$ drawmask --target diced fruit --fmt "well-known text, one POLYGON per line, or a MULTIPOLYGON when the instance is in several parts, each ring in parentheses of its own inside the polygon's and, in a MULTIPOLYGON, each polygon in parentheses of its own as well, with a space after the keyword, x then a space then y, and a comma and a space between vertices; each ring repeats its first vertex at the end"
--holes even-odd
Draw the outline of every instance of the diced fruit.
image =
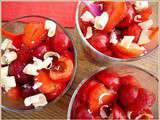
POLYGON ((138 41, 142 30, 140 26, 137 25, 139 24, 134 23, 133 24, 129 26, 128 30, 122 35, 127 36, 134 36, 135 37, 133 41, 137 43, 138 41))
POLYGON ((108 36, 102 33, 97 33, 93 34, 92 38, 88 40, 88 41, 93 47, 99 51, 101 51, 101 52, 106 50, 107 48, 107 44, 109 43, 109 39, 108 36))
POLYGON ((67 50, 66 50, 62 52, 61 55, 66 57, 69 58, 74 62, 74 53, 67 50))
POLYGON ((72 74, 74 68, 73 61, 69 58, 62 56, 61 56, 59 60, 53 65, 52 69, 51 69, 49 74, 52 80, 52 81, 57 82, 67 82, 69 81, 72 74))
POLYGON ((77 110, 76 115, 76 119, 93 119, 94 117, 90 111, 89 113, 89 111, 86 107, 82 105, 83 106, 78 107, 77 110))
POLYGON ((105 12, 106 10, 109 15, 109 20, 107 24, 104 29, 104 30, 106 33, 111 31, 126 15, 127 11, 127 7, 125 2, 104 2, 103 8, 105 12), (118 6, 120 7, 117 7, 118 6))
POLYGON ((69 38, 65 33, 61 31, 57 31, 55 37, 53 37, 52 41, 52 45, 55 51, 59 52, 59 53, 63 51, 68 49, 71 45, 71 42, 69 38))
POLYGON ((126 107, 127 106, 131 105, 137 97, 138 93, 138 88, 134 86, 130 85, 123 85, 119 91, 119 99, 122 105, 126 107))
POLYGON ((117 44, 113 46, 112 45, 112 49, 117 57, 121 57, 121 55, 123 55, 127 58, 131 58, 140 56, 140 55, 144 54, 145 50, 144 48, 139 46, 139 45, 135 43, 131 43, 130 47, 128 49, 120 44, 119 43, 117 44))
POLYGON ((118 74, 114 73, 111 73, 105 70, 104 70, 100 72, 96 75, 96 78, 100 81, 106 86, 111 89, 118 90, 120 86, 120 83, 118 74))
POLYGON ((6 30, 3 28, 2 29, 2 35, 3 35, 8 38, 12 40, 13 41, 13 45, 17 48, 20 48, 21 46, 22 41, 23 37, 23 34, 15 34, 6 30))
POLYGON ((94 89, 93 87, 91 92, 90 90, 89 99, 88 98, 89 102, 89 107, 91 111, 92 112, 96 113, 99 112, 99 108, 103 105, 105 104, 107 105, 113 103, 114 103, 115 99, 116 101, 117 93, 115 91, 107 89, 103 84, 99 83, 98 84, 94 86, 94 89))
POLYGON ((46 96, 48 101, 50 101, 54 99, 61 94, 64 90, 66 86, 66 84, 62 83, 56 83, 56 87, 54 91, 50 93, 47 93, 46 96))
POLYGON ((132 24, 134 19, 135 13, 135 11, 133 7, 129 2, 127 5, 127 14, 125 18, 118 24, 118 27, 123 28, 127 27, 131 24, 132 24))
POLYGON ((141 87, 141 86, 137 79, 131 75, 126 75, 122 77, 120 77, 120 81, 121 85, 130 85, 138 87, 138 88, 141 87))
POLYGON ((28 63, 32 61, 32 55, 31 50, 23 47, 22 49, 21 47, 21 49, 17 51, 17 57, 18 55, 17 60, 17 61, 24 62, 24 63, 28 63))
POLYGON ((154 103, 156 99, 156 98, 155 94, 145 89, 141 88, 140 87, 137 98, 135 100, 131 105, 127 107, 126 111, 128 112, 132 112, 131 116, 133 116, 130 118, 134 118, 144 111, 146 109, 150 109, 151 107, 154 103))
POLYGON ((141 19, 139 19, 143 22, 147 20, 148 20, 152 13, 152 7, 147 7, 149 8, 145 8, 137 12, 137 14, 141 16, 141 19))
POLYGON ((33 80, 33 77, 24 73, 23 74, 23 70, 26 64, 21 62, 17 60, 13 61, 9 66, 9 75, 11 76, 15 76, 16 80, 17 83, 24 84, 29 82, 33 80))
POLYGON ((127 118, 125 113, 122 109, 118 104, 114 104, 113 108, 112 109, 112 113, 113 119, 121 119, 122 120, 127 118))
POLYGON ((48 51, 49 51, 49 48, 47 44, 41 44, 41 45, 34 49, 33 54, 33 56, 38 58, 41 59, 42 59, 44 54, 48 51))
POLYGON ((21 95, 21 89, 19 87, 15 87, 8 90, 10 91, 7 92, 7 96, 12 99, 14 100, 18 100, 22 98, 21 95))
POLYGON ((45 35, 47 31, 44 29, 44 24, 35 22, 30 22, 32 23, 27 24, 24 29, 24 33, 23 42, 24 45, 30 48, 33 48, 40 44, 42 41, 41 41, 43 36, 45 35))
POLYGON ((153 49, 157 47, 158 43, 158 37, 159 31, 159 27, 151 27, 149 30, 153 31, 152 32, 150 36, 149 35, 150 42, 147 44, 143 45, 145 49, 146 47, 147 51, 153 50, 153 49))
POLYGON ((92 81, 92 79, 88 82, 90 83, 88 83, 82 88, 80 89, 82 90, 81 95, 82 97, 81 98, 83 102, 87 102, 88 98, 88 96, 90 92, 96 84, 98 84, 98 82, 97 82, 93 79, 92 81))
POLYGON ((28 83, 26 85, 25 83, 22 87, 22 97, 24 98, 34 95, 38 93, 38 89, 33 89, 33 85, 28 83))
POLYGON ((39 73, 39 75, 35 77, 35 83, 38 82, 42 83, 42 85, 38 88, 40 92, 45 93, 45 94, 54 92, 55 88, 56 90, 57 84, 53 82, 49 76, 49 71, 45 70, 40 70, 39 73))

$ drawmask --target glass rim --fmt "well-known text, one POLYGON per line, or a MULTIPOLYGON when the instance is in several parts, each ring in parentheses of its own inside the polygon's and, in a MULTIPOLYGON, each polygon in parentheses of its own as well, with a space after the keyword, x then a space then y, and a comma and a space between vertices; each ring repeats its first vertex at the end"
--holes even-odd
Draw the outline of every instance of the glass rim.
MULTIPOLYGON (((159 46, 159 44, 153 49, 151 50, 147 53, 141 56, 136 57, 132 58, 123 58, 125 59, 120 58, 112 57, 104 54, 93 47, 85 38, 81 30, 79 23, 79 10, 80 12, 79 8, 80 10, 80 5, 81 5, 83 1, 79 1, 76 8, 76 13, 75 17, 76 23, 76 28, 78 32, 78 34, 79 34, 82 41, 84 41, 84 43, 88 45, 91 50, 99 55, 104 58, 110 61, 115 62, 127 62, 139 60, 143 58, 147 57, 156 51, 159 46)), ((159 35, 158 38, 156 39, 159 39, 159 35)))
MULTIPOLYGON (((1 104, 0 107, 4 109, 5 110, 13 112, 29 112, 33 111, 32 112, 41 110, 47 107, 48 105, 53 104, 54 104, 64 96, 71 86, 75 78, 77 70, 78 64, 78 59, 77 50, 74 39, 73 38, 72 36, 71 38, 71 34, 61 25, 56 21, 53 19, 46 17, 38 15, 27 15, 29 16, 25 16, 17 17, 17 18, 6 21, 2 26, 3 27, 5 27, 7 25, 13 23, 11 22, 16 22, 17 20, 31 18, 31 17, 40 18, 48 20, 50 20, 56 23, 56 25, 58 25, 69 38, 71 41, 73 45, 74 55, 74 68, 71 78, 67 84, 65 88, 62 93, 58 96, 52 101, 48 102, 49 103, 45 106, 36 108, 30 109, 17 109, 6 107, 6 106, 1 104)), ((1 92, 3 95, 2 91, 1 92)))
POLYGON ((90 78, 99 72, 106 69, 116 66, 125 66, 137 69, 144 72, 149 75, 153 77, 157 82, 157 84, 159 80, 157 76, 156 76, 151 72, 150 72, 147 70, 143 68, 136 65, 129 64, 123 63, 115 63, 113 64, 109 64, 111 65, 101 67, 97 70, 96 70, 83 79, 82 78, 82 82, 81 80, 80 82, 74 91, 70 100, 69 106, 68 107, 67 116, 67 120, 68 120, 72 119, 69 117, 71 117, 72 107, 73 104, 76 96, 80 89, 89 79, 90 78))

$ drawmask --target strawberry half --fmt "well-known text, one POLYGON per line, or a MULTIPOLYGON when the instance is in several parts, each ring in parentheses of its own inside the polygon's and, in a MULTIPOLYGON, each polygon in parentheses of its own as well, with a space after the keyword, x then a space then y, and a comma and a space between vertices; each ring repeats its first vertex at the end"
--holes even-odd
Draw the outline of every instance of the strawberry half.
POLYGON ((10 91, 7 92, 7 96, 12 99, 14 100, 18 100, 22 98, 21 93, 21 89, 18 87, 14 87, 8 90, 10 91))
POLYGON ((117 93, 115 91, 107 89, 103 84, 99 83, 98 84, 94 86, 94 89, 93 87, 91 92, 90 90, 89 99, 88 98, 89 102, 89 107, 91 111, 92 112, 96 113, 99 112, 99 109, 102 105, 107 104, 105 105, 109 104, 114 103, 115 99, 116 101, 117 93))

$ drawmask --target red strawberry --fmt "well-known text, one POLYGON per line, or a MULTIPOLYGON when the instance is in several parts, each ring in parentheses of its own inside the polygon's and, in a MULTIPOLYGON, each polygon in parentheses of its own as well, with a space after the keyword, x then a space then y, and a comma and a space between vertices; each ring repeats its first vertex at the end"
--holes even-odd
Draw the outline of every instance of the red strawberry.
POLYGON ((40 43, 42 42, 42 38, 46 33, 47 32, 44 28, 44 24, 35 22, 31 22, 25 26, 24 31, 24 35, 22 43, 27 47, 32 48, 36 47, 40 43))
POLYGON ((127 106, 131 105, 137 97, 138 95, 138 88, 134 86, 130 85, 123 85, 120 90, 119 93, 119 99, 122 105, 126 107, 127 106))
POLYGON ((59 60, 54 64, 52 69, 51 69, 49 74, 52 80, 52 81, 57 82, 67 82, 69 81, 72 74, 74 68, 73 61, 69 58, 62 56, 61 56, 59 60))
POLYGON ((134 36, 135 37, 133 41, 137 43, 138 41, 142 30, 140 26, 137 25, 139 24, 134 23, 130 25, 127 31, 128 32, 126 32, 122 35, 127 36, 134 36), (126 33, 126 34, 125 35, 125 33, 126 33))
POLYGON ((22 98, 21 93, 21 89, 18 87, 14 87, 8 90, 10 91, 7 92, 7 96, 12 99, 14 100, 18 100, 22 98))
POLYGON ((141 88, 140 87, 137 98, 135 100, 131 105, 126 108, 127 113, 128 112, 132 112, 131 117, 132 118, 134 118, 144 111, 144 110, 149 109, 151 108, 154 103, 156 99, 156 98, 155 94, 145 89, 141 88))
POLYGON ((53 82, 49 76, 49 71, 45 70, 40 70, 39 73, 39 75, 35 77, 35 83, 39 82, 43 84, 38 88, 40 92, 45 93, 45 94, 54 92, 57 87, 57 84, 53 82))
POLYGON ((68 36, 62 31, 57 31, 55 35, 55 37, 53 37, 52 41, 52 45, 55 51, 59 52, 59 53, 63 51, 68 49, 71 45, 71 42, 68 36))
POLYGON ((38 93, 38 89, 33 89, 33 85, 28 83, 29 84, 24 84, 22 87, 22 97, 24 98, 34 95, 38 93))
POLYGON ((103 84, 109 88, 116 90, 118 90, 120 86, 119 75, 115 73, 111 73, 105 70, 104 70, 100 72, 96 75, 96 78, 102 82, 103 84))
POLYGON ((92 112, 96 113, 99 112, 99 109, 102 105, 107 104, 105 105, 109 104, 114 103, 115 99, 116 101, 117 93, 115 91, 107 89, 103 84, 99 83, 98 84, 94 86, 90 92, 89 97, 89 107, 91 111, 92 112))
POLYGON ((56 83, 56 87, 54 91, 50 93, 47 93, 46 96, 47 100, 50 101, 54 99, 61 94, 64 90, 66 86, 66 84, 62 83, 56 83))
POLYGON ((27 64, 20 62, 18 59, 14 61, 9 65, 9 75, 14 76, 15 76, 16 80, 17 83, 22 84, 23 84, 33 81, 33 77, 24 73, 23 70, 26 65, 27 64))
POLYGON ((120 77, 120 81, 121 85, 132 85, 138 87, 138 88, 142 86, 140 84, 135 77, 130 75, 125 75, 127 76, 120 77))
POLYGON ((88 98, 88 96, 90 92, 96 84, 98 84, 98 82, 97 82, 93 79, 90 80, 90 81, 81 88, 82 92, 81 94, 81 98, 83 102, 87 102, 88 98))
POLYGON ((33 56, 38 58, 42 59, 44 54, 48 51, 49 51, 49 48, 47 44, 41 44, 41 45, 34 49, 33 54, 33 56))
POLYGON ((107 48, 107 44, 109 43, 109 39, 107 35, 100 33, 97 33, 93 34, 93 35, 91 39, 88 39, 88 41, 93 47, 99 51, 101 51, 101 52, 106 50, 107 48))
POLYGON ((94 117, 90 111, 89 113, 89 111, 86 107, 86 106, 81 105, 81 106, 77 108, 76 117, 75 119, 93 119, 94 117))
POLYGON ((132 20, 134 20, 135 12, 133 7, 129 2, 127 5, 127 9, 128 8, 126 17, 123 19, 122 20, 118 25, 118 27, 123 28, 128 27, 131 23, 135 22, 132 20))
POLYGON ((119 104, 114 104, 113 108, 112 109, 112 113, 113 119, 119 119, 123 120, 127 118, 125 113, 120 106, 117 105, 119 104))
POLYGON ((69 58, 74 62, 74 53, 69 51, 70 50, 66 50, 62 52, 61 55, 66 57, 69 58))

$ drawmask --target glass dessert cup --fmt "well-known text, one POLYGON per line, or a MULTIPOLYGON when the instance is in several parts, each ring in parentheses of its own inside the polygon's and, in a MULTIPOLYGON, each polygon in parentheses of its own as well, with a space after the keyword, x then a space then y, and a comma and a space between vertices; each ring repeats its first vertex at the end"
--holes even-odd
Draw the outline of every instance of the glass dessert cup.
MULTIPOLYGON (((55 104, 67 91, 70 87, 74 79, 76 73, 77 65, 77 51, 75 47, 74 43, 70 35, 67 30, 60 25, 60 24, 53 20, 49 18, 41 16, 32 15, 30 16, 25 16, 11 20, 3 24, 2 28, 12 33, 17 34, 22 33, 24 31, 24 27, 27 23, 34 22, 45 22, 47 20, 54 21, 52 22, 56 23, 58 29, 59 29, 68 37, 71 42, 72 48, 71 46, 71 51, 72 51, 74 56, 73 57, 73 62, 74 66, 73 67, 73 71, 70 78, 65 87, 58 96, 54 99, 48 102, 49 103, 45 106, 42 106, 35 108, 32 106, 25 106, 24 104, 24 100, 13 100, 9 98, 5 93, 4 95, 4 91, 5 90, 1 89, 1 93, 2 101, 0 106, 6 110, 12 111, 15 112, 24 112, 29 111, 40 110, 48 105, 55 104)), ((2 42, 6 37, 2 35, 2 42)))
MULTIPOLYGON (((72 115, 77 113, 74 112, 77 111, 78 105, 80 105, 78 106, 85 104, 88 109, 86 110, 90 111, 88 104, 82 102, 84 96, 81 96, 84 93, 82 93, 85 88, 86 91, 90 87, 91 89, 91 86, 90 85, 93 85, 93 81, 91 84, 88 84, 90 82, 88 81, 95 80, 95 78, 94 76, 98 73, 103 70, 107 70, 109 72, 114 73, 118 73, 120 75, 129 75, 134 76, 137 80, 139 84, 140 82, 141 87, 150 91, 155 94, 156 98, 156 100, 151 110, 154 116, 154 119, 158 119, 159 118, 158 111, 158 79, 152 74, 143 69, 132 65, 122 64, 115 64, 113 65, 108 65, 110 66, 99 68, 101 69, 95 72, 87 78, 83 79, 74 92, 71 99, 69 106, 67 115, 67 119, 72 119, 76 117, 76 116, 72 115), (82 94, 80 94, 81 92, 82 94)), ((86 98, 87 100, 90 98, 86 98)), ((91 92, 90 90, 89 94, 91 92)), ((93 91, 93 86, 92 89, 93 91)), ((89 92, 84 92, 87 93, 89 92)), ((88 112, 91 113, 93 112, 88 112)), ((78 113, 80 113, 79 111, 78 113)), ((88 97, 88 94, 87 95, 88 97)), ((85 112, 84 113, 85 115, 85 112)), ((82 114, 81 115, 82 117, 82 114)))
MULTIPOLYGON (((155 51, 158 47, 159 46, 157 42, 157 46, 154 49, 147 51, 148 52, 144 54, 144 55, 136 57, 130 58, 124 58, 112 57, 108 55, 104 54, 96 49, 88 42, 83 33, 80 27, 80 16, 82 13, 83 8, 86 6, 83 2, 79 2, 77 6, 76 13, 76 27, 81 39, 81 41, 83 45, 84 50, 86 53, 89 59, 93 60, 97 62, 102 63, 107 62, 105 63, 112 62, 126 62, 139 60, 144 58, 148 56, 155 51)), ((152 14, 156 14, 155 17, 157 14, 155 13, 158 13, 156 8, 155 7, 152 14)), ((154 17, 155 16, 151 16, 154 20, 154 21, 157 25, 158 21, 154 19, 154 17)), ((150 3, 152 7, 152 5, 150 2, 149 5, 150 3)), ((159 38, 158 39, 159 41, 159 38)))

